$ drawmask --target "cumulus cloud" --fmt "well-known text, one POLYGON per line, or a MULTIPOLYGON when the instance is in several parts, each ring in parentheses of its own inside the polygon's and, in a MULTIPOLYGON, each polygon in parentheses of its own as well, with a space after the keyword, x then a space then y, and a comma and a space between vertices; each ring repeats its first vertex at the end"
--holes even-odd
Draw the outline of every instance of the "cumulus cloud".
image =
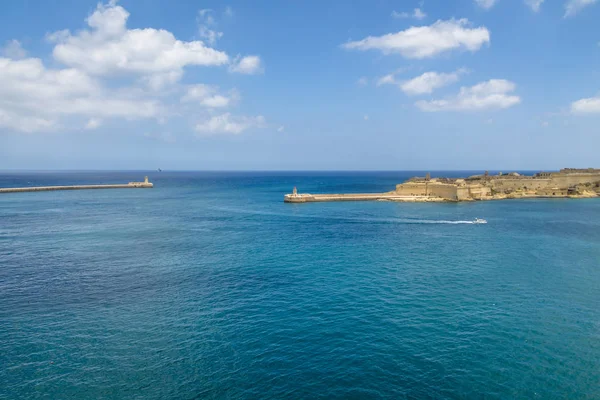
POLYGON ((545 0, 525 0, 526 5, 530 7, 534 12, 539 12, 540 9, 545 0))
POLYGON ((15 60, 0 58, 0 126, 8 127, 18 131, 31 132, 50 129, 55 126, 60 117, 67 116, 118 117, 132 119, 157 117, 161 112, 161 105, 156 101, 137 98, 126 91, 115 91, 109 92, 101 86, 99 82, 89 76, 84 72, 74 68, 60 69, 47 69, 40 59, 34 58, 15 60))
POLYGON ((579 12, 584 8, 591 5, 595 4, 599 0, 568 0, 565 5, 565 12, 564 17, 571 17, 575 15, 579 12))
POLYGON ((395 78, 395 75, 393 74, 388 74, 386 75, 381 77, 377 80, 376 85, 379 86, 389 84, 396 84, 398 83, 395 78))
POLYGON ((414 95, 429 94, 439 88, 449 85, 458 81, 461 74, 464 74, 467 70, 461 69, 451 73, 427 72, 417 77, 403 82, 399 85, 402 91, 408 95, 414 95))
POLYGON ((187 42, 179 40, 169 31, 151 28, 139 29, 128 29, 126 25, 129 14, 124 8, 112 2, 106 5, 99 4, 94 12, 86 21, 90 29, 80 31, 74 34, 64 30, 48 35, 48 39, 56 42, 53 52, 54 58, 63 64, 80 69, 94 75, 108 75, 121 73, 154 74, 174 74, 180 76, 181 69, 187 66, 215 66, 228 64, 229 59, 226 53, 208 47, 201 41, 191 41, 187 42))
POLYGON ((490 43, 490 34, 486 27, 470 28, 468 19, 462 19, 458 20, 453 19, 445 21, 439 20, 430 26, 412 27, 400 32, 387 34, 382 36, 370 36, 362 40, 345 43, 341 46, 346 49, 363 51, 374 49, 386 54, 398 53, 407 58, 420 59, 432 57, 453 50, 467 50, 473 52, 477 51, 485 44, 490 43))
POLYGON ((494 79, 480 83, 471 87, 462 87, 458 95, 446 99, 426 101, 419 101, 414 104, 423 111, 429 112, 446 111, 476 111, 496 109, 505 109, 520 103, 521 101, 520 96, 510 94, 516 90, 516 85, 512 82, 500 79, 494 79))
POLYGON ((593 97, 591 98, 587 98, 581 99, 576 101, 571 104, 571 112, 575 114, 600 114, 600 97, 593 97))
POLYGON ((238 56, 230 66, 229 68, 230 72, 245 74, 249 74, 247 75, 262 73, 264 69, 263 70, 262 63, 260 57, 255 55, 242 57, 238 56))
POLYGON ((391 14, 393 18, 413 18, 419 20, 426 18, 427 14, 424 12, 419 8, 415 8, 413 12, 411 12, 413 13, 392 11, 392 14, 391 14))
POLYGON ((91 130, 96 129, 102 125, 102 120, 97 118, 92 118, 90 119, 89 119, 85 126, 85 129, 91 130))
POLYGON ((489 9, 493 7, 497 1, 498 0, 475 0, 475 3, 480 7, 485 9, 489 9))
MULTIPOLYGON (((96 129, 109 119, 118 118, 127 120, 150 119, 164 125, 172 115, 189 118, 192 107, 174 107, 173 101, 199 105, 208 109, 227 108, 241 98, 236 90, 221 92, 216 85, 178 85, 187 66, 229 65, 230 60, 226 53, 207 47, 203 41, 186 42, 177 39, 168 31, 150 28, 142 29, 128 29, 126 25, 129 13, 112 0, 107 4, 100 4, 86 20, 88 28, 73 34, 66 29, 45 35, 48 41, 55 44, 53 52, 54 60, 67 66, 49 68, 40 58, 28 57, 16 39, 0 49, 0 131, 33 132, 48 131, 78 126, 88 129, 96 129)), ((221 132, 240 133, 248 128, 262 126, 264 117, 237 117, 227 113, 206 121, 196 127, 199 132, 221 132)), ((235 69, 243 73, 252 73, 263 69, 258 55, 236 59, 235 69)), ((204 24, 214 24, 210 13, 200 11, 204 24)), ((212 111, 204 110, 210 116, 212 111)))
POLYGON ((0 55, 13 59, 22 59, 27 56, 27 52, 23 48, 21 44, 18 40, 9 40, 6 44, 0 51, 0 55))
POLYGON ((202 84, 198 84, 194 85, 190 85, 181 100, 183 102, 193 102, 209 108, 222 108, 227 107, 238 100, 239 100, 239 94, 234 90, 231 91, 226 95, 219 93, 219 89, 217 86, 202 84))
POLYGON ((216 21, 212 15, 213 10, 209 9, 203 9, 198 11, 198 23, 199 35, 208 42, 208 44, 212 45, 216 44, 217 39, 221 38, 223 36, 223 32, 217 31, 211 28, 216 25, 216 21))
POLYGON ((236 135, 241 133, 248 129, 258 127, 264 126, 265 122, 265 118, 263 116, 249 117, 235 117, 228 113, 212 117, 206 121, 198 123, 195 128, 199 135, 235 134, 236 135))

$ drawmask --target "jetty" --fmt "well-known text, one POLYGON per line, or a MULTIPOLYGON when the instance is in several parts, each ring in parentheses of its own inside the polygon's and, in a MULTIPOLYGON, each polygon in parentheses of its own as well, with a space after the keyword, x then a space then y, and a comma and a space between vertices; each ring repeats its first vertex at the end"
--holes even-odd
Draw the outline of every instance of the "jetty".
POLYGON ((394 192, 382 193, 368 193, 346 194, 298 194, 296 191, 295 193, 284 195, 284 202, 291 203, 323 202, 344 201, 386 201, 409 202, 441 202, 445 201, 444 199, 430 196, 415 196, 399 195, 394 192))
POLYGON ((130 182, 126 184, 111 184, 89 185, 80 185, 58 186, 25 187, 5 188, 0 188, 0 193, 12 193, 27 192, 48 191, 71 190, 100 189, 119 189, 142 188, 152 188, 153 184, 148 181, 148 177, 146 176, 143 182, 130 182))
POLYGON ((565 168, 555 172, 541 172, 528 176, 513 172, 505 175, 501 172, 496 175, 490 175, 487 171, 483 174, 460 178, 448 178, 444 177, 432 178, 429 173, 424 177, 414 177, 396 186, 395 190, 383 193, 351 194, 299 194, 294 186, 293 193, 284 195, 284 202, 291 203, 325 202, 338 201, 385 201, 408 202, 454 202, 530 198, 587 198, 600 197, 600 169, 589 168, 585 169, 565 168))

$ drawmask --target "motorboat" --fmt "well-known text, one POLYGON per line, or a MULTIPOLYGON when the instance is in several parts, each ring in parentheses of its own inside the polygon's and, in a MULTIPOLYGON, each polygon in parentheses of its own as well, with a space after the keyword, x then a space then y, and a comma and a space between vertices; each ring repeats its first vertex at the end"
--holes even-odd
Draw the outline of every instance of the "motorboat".
POLYGON ((478 218, 474 218, 476 219, 472 222, 475 224, 487 224, 487 220, 478 218))

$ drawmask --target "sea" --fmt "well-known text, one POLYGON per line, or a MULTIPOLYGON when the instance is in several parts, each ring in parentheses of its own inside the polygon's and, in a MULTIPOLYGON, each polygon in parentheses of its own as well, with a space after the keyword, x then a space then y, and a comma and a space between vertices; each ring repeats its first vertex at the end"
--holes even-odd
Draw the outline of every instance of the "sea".
MULTIPOLYGON (((0 194, 0 399, 600 399, 600 199, 528 199, 465 203, 352 202, 285 204, 282 197, 296 186, 301 193, 384 192, 418 172, 244 172, 95 171, 89 172, 0 172, 0 187, 117 183, 142 180, 148 174, 154 189, 112 189, 0 194), (488 224, 472 224, 475 218, 486 219, 488 224)), ((467 176, 469 171, 436 172, 432 176, 467 176)))

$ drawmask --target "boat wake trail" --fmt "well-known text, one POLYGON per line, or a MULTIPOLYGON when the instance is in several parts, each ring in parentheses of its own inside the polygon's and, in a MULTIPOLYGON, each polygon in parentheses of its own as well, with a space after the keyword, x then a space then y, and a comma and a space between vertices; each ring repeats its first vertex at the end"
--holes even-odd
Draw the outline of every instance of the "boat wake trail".
POLYGON ((412 220, 411 222, 407 222, 407 223, 428 224, 475 224, 477 223, 473 221, 463 220, 454 221, 446 220, 412 220))

